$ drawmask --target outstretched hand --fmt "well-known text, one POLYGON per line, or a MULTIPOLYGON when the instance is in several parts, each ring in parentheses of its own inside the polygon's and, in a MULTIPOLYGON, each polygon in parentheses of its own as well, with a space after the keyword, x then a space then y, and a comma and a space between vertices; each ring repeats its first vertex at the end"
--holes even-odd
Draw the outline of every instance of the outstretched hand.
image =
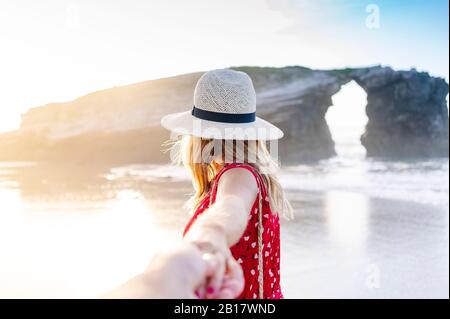
POLYGON ((225 257, 219 253, 214 254, 206 253, 202 256, 207 266, 206 275, 205 279, 196 291, 197 298, 206 299, 233 299, 240 295, 244 287, 244 278, 242 268, 230 254, 225 257))
POLYGON ((208 298, 230 299, 239 296, 243 289, 244 285, 244 279, 241 267, 232 257, 224 259, 221 254, 216 254, 204 253, 195 245, 191 243, 184 243, 168 251, 157 253, 153 258, 146 270, 141 274, 131 279, 126 283, 113 291, 103 296, 105 298, 163 298, 167 299, 208 298), (211 280, 217 280, 217 278, 221 278, 215 291, 207 290, 211 285, 211 280))

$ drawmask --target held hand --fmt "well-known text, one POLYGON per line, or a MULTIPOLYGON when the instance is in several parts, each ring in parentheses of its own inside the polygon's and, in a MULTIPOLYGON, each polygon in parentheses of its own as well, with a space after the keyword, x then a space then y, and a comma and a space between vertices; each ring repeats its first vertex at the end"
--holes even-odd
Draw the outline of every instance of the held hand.
POLYGON ((228 248, 226 249, 228 258, 224 258, 224 252, 210 253, 205 251, 196 244, 192 243, 185 243, 174 249, 157 255, 144 274, 147 283, 151 283, 151 290, 155 291, 159 298, 207 298, 230 299, 235 298, 240 295, 244 287, 244 279, 241 267, 232 256, 228 248))
POLYGON ((183 243, 173 248, 158 253, 153 257, 146 270, 142 273, 132 278, 122 285, 100 297, 105 298, 125 298, 142 299, 155 298, 178 299, 196 298, 195 291, 200 287, 204 287, 208 279, 212 274, 216 272, 219 263, 212 260, 205 260, 202 253, 195 245, 188 243, 183 243))
POLYGON ((212 252, 209 245, 198 244, 201 250, 209 252, 204 253, 203 257, 207 265, 207 277, 203 285, 197 289, 196 294, 198 298, 215 299, 230 299, 235 298, 240 295, 244 287, 244 278, 241 266, 238 263, 233 257, 229 249, 227 248, 223 250, 212 252))
POLYGON ((228 259, 227 266, 227 271, 222 281, 222 285, 221 286, 218 295, 215 297, 218 299, 232 299, 238 297, 242 292, 244 288, 244 278, 242 268, 232 256, 228 259))
POLYGON ((207 260, 213 261, 215 269, 210 274, 204 286, 200 287, 197 291, 197 296, 200 298, 214 299, 215 298, 235 298, 242 292, 244 285, 244 279, 241 267, 233 257, 229 248, 226 236, 223 227, 218 224, 209 223, 202 227, 202 222, 200 219, 197 223, 198 227, 191 230, 185 237, 185 241, 196 245, 201 252, 205 255, 207 260))

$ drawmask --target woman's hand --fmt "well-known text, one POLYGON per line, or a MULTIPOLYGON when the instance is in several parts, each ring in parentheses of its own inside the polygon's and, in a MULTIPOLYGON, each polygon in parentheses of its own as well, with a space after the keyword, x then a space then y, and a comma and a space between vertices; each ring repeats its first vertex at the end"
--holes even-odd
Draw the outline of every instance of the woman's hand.
POLYGON ((243 272, 241 267, 235 259, 232 256, 227 262, 227 271, 224 276, 218 295, 215 297, 218 299, 233 299, 239 296, 242 292, 244 288, 244 277, 243 272))
POLYGON ((230 250, 226 247, 223 249, 217 249, 209 243, 195 243, 199 248, 199 249, 205 252, 203 256, 208 265, 213 265, 214 271, 209 271, 205 283, 197 289, 196 294, 198 298, 215 299, 231 299, 240 295, 244 287, 244 278, 241 266, 238 263, 231 254, 230 250))
MULTIPOLYGON (((210 279, 214 277, 220 270, 220 261, 215 255, 202 253, 195 244, 184 243, 168 251, 158 253, 154 256, 147 269, 141 274, 131 279, 127 282, 109 293, 102 296, 104 298, 162 298, 175 299, 198 298, 196 292, 208 286, 210 279)), ((219 298, 235 298, 241 293, 244 280, 241 272, 231 263, 228 268, 228 274, 224 276, 216 295, 219 298)))
POLYGON ((239 296, 244 287, 244 278, 242 269, 232 255, 228 248, 213 251, 209 244, 205 245, 192 243, 185 243, 172 253, 162 253, 154 258, 160 259, 148 268, 147 273, 155 274, 157 278, 155 283, 164 294, 173 298, 200 298, 231 299, 239 296))

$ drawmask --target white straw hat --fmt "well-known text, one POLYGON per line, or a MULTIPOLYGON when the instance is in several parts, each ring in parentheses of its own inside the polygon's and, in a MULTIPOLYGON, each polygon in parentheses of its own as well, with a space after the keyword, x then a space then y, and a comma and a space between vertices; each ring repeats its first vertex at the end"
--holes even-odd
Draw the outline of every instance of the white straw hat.
POLYGON ((194 107, 189 111, 171 114, 164 116, 161 121, 162 126, 177 134, 198 136, 196 137, 232 140, 273 140, 283 138, 283 133, 280 129, 268 122, 256 116, 256 95, 251 78, 246 73, 232 70, 214 70, 203 74, 197 83, 194 94, 194 107))

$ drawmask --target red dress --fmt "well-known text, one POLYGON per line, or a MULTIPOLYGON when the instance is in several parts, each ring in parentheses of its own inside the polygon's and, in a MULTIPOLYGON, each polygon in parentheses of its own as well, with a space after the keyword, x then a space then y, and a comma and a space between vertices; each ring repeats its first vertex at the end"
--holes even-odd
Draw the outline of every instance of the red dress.
MULTIPOLYGON (((217 185, 220 178, 225 171, 237 167, 244 168, 250 171, 255 177, 262 196, 262 208, 263 234, 262 238, 263 270, 263 299, 279 299, 283 298, 280 286, 280 227, 278 215, 272 213, 267 194, 266 188, 259 173, 256 169, 248 165, 242 164, 227 164, 217 175, 215 179, 212 183, 211 189, 199 205, 194 214, 186 226, 183 234, 186 234, 199 215, 209 208, 210 196, 213 196, 212 201, 214 202, 217 191, 217 185)), ((249 214, 249 220, 244 234, 234 246, 230 248, 233 256, 242 267, 245 279, 245 287, 238 299, 258 299, 259 295, 259 285, 258 278, 259 274, 258 267, 258 213, 259 201, 258 195, 249 214)))

